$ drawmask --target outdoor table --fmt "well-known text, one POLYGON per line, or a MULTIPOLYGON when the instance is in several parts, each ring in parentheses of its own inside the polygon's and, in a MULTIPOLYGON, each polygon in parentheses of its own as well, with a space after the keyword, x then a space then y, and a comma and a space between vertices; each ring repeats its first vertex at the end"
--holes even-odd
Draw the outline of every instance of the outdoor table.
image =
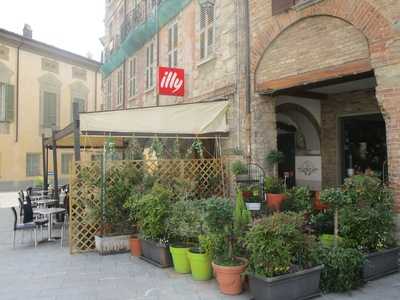
POLYGON ((40 200, 35 200, 32 202, 36 204, 40 207, 47 208, 48 205, 57 203, 58 200, 56 199, 44 199, 40 200))
POLYGON ((55 241, 55 239, 52 239, 51 235, 52 233, 52 216, 55 214, 62 213, 66 211, 66 209, 62 208, 39 208, 34 210, 34 213, 40 214, 46 216, 48 216, 49 223, 48 226, 48 241, 55 241))

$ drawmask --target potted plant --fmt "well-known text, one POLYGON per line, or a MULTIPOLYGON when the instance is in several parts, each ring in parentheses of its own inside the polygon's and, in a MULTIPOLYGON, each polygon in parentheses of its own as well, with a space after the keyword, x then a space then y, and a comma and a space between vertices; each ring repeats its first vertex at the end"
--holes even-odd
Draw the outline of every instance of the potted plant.
POLYGON ((166 188, 158 184, 155 184, 151 191, 139 198, 136 205, 137 209, 137 223, 139 228, 142 253, 141 258, 154 265, 163 268, 169 267, 172 265, 172 261, 170 253, 168 249, 168 232, 166 228, 166 222, 170 209, 173 197, 172 193, 166 188))
POLYGON ((198 241, 198 237, 200 233, 200 211, 199 207, 200 201, 181 199, 172 205, 169 216, 167 220, 167 229, 169 233, 171 242, 170 250, 172 257, 174 268, 177 273, 186 274, 191 272, 190 263, 188 253, 191 247, 198 241))
MULTIPOLYGON (((95 236, 95 240, 96 250, 102 255, 112 254, 130 251, 129 237, 135 232, 129 217, 129 210, 123 206, 128 198, 129 198, 133 191, 132 187, 140 182, 140 173, 135 169, 128 167, 120 169, 116 168, 110 168, 106 174, 106 178, 112 178, 115 180, 112 184, 104 183, 107 187, 104 193, 104 197, 102 200, 102 205, 94 207, 88 207, 88 216, 93 220, 101 220, 101 225, 95 236)), ((98 181, 97 184, 103 184, 98 181)))
POLYGON ((308 187, 298 186, 299 187, 294 187, 288 190, 286 194, 287 198, 282 204, 282 210, 284 211, 301 212, 307 215, 311 213, 313 204, 311 198, 311 193, 308 187))
POLYGON ((273 169, 273 176, 279 177, 278 176, 278 165, 284 161, 284 155, 282 152, 275 150, 272 151, 271 150, 265 158, 266 163, 273 169))
POLYGON ((249 180, 248 172, 248 168, 245 163, 240 160, 237 160, 233 162, 231 166, 232 173, 236 176, 236 181, 239 182, 245 182, 249 180))
POLYGON ((351 199, 350 204, 341 209, 340 218, 341 235, 348 246, 361 250, 366 256, 366 261, 363 268, 363 279, 367 281, 379 278, 391 273, 398 272, 399 268, 398 259, 400 250, 396 243, 395 232, 394 206, 392 193, 386 186, 382 185, 379 179, 371 176, 353 176, 345 181, 343 188, 344 192, 351 199))
POLYGON ((302 229, 304 221, 304 215, 289 212, 287 213, 276 213, 271 216, 258 220, 245 236, 245 245, 250 257, 248 267, 250 290, 255 300, 283 299, 287 300, 302 299, 307 299, 320 295, 320 291, 319 286, 321 273, 323 266, 314 264, 312 257, 312 250, 315 246, 313 237, 304 233, 302 229))
MULTIPOLYGON (((129 219, 132 223, 133 224, 137 224, 137 203, 138 203, 141 196, 142 195, 138 193, 134 193, 124 204, 124 208, 128 209, 129 213, 129 219)), ((130 236, 129 240, 131 255, 136 257, 140 257, 141 255, 141 245, 139 237, 136 226, 135 227, 135 233, 130 236)))
POLYGON ((247 209, 251 211, 258 211, 261 209, 261 205, 260 196, 261 196, 260 187, 258 184, 253 184, 251 185, 247 185, 240 187, 241 193, 240 197, 244 199, 247 209))
MULTIPOLYGON (((346 206, 350 203, 350 198, 339 188, 329 188, 331 189, 326 189, 321 192, 321 202, 328 205, 333 210, 334 214, 334 235, 332 239, 335 247, 338 245, 339 233, 339 209, 346 206)), ((329 245, 329 235, 324 235, 322 241, 327 245, 329 245)))
POLYGON ((265 194, 266 198, 266 202, 269 208, 275 211, 280 211, 282 203, 286 198, 285 192, 285 188, 281 181, 278 178, 274 177, 266 177, 264 183, 265 194))
POLYGON ((218 204, 217 211, 208 216, 208 226, 210 230, 209 237, 210 244, 209 251, 213 259, 212 265, 221 293, 229 295, 236 295, 241 293, 242 289, 242 274, 246 269, 248 262, 246 259, 239 257, 240 253, 240 247, 238 239, 243 237, 251 221, 251 216, 244 203, 241 193, 238 191, 237 196, 235 209, 233 210, 229 199, 220 199, 218 204), (216 223, 214 218, 219 218, 224 221, 224 225, 216 223), (218 224, 218 228, 213 226, 218 224))

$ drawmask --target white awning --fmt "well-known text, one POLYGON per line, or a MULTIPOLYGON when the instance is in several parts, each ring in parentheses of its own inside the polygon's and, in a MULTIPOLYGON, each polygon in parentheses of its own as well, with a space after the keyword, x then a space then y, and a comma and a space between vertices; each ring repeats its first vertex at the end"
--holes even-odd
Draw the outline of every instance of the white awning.
POLYGON ((228 101, 217 101, 213 102, 207 102, 155 107, 93 113, 80 113, 80 130, 83 135, 99 135, 103 133, 106 135, 111 133, 116 136, 120 135, 122 136, 136 133, 143 134, 158 134, 187 135, 203 135, 221 133, 227 133, 229 129, 227 122, 227 117, 228 101))

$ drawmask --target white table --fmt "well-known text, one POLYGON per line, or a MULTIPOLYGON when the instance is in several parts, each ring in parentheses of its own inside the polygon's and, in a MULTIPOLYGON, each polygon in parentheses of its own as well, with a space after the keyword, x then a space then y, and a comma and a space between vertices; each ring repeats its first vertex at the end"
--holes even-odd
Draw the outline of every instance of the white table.
POLYGON ((55 214, 66 212, 66 209, 62 208, 39 208, 34 210, 34 213, 40 214, 46 216, 48 216, 49 223, 48 224, 48 241, 52 241, 56 240, 52 238, 52 216, 55 214))
POLYGON ((57 199, 43 199, 39 200, 35 200, 32 202, 38 205, 38 206, 43 208, 47 208, 48 205, 57 203, 57 199))

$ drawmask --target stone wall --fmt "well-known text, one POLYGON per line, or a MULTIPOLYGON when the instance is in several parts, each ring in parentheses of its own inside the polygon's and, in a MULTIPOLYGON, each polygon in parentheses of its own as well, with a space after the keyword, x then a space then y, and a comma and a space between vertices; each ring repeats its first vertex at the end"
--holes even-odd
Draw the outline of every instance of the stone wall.
POLYGON ((340 184, 340 154, 338 148, 340 144, 339 117, 353 114, 372 113, 379 112, 379 109, 375 94, 375 90, 365 90, 356 92, 339 94, 329 97, 329 99, 321 101, 321 145, 322 167, 322 183, 324 187, 333 186, 340 184))

